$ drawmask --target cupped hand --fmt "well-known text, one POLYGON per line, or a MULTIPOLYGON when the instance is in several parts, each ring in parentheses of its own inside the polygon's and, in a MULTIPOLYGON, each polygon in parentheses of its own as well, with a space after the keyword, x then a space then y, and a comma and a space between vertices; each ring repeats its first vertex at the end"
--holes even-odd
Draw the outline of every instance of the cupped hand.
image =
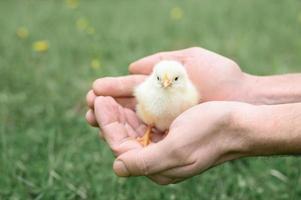
POLYGON ((210 102, 198 105, 188 110, 179 116, 171 125, 168 135, 163 139, 163 135, 159 133, 153 135, 157 137, 156 142, 144 148, 134 139, 143 133, 145 127, 139 120, 136 115, 132 110, 121 107, 112 97, 97 97, 94 105, 97 123, 99 123, 105 139, 117 157, 113 167, 116 174, 120 176, 138 176, 142 175, 147 176, 158 184, 166 184, 179 182, 226 161, 238 158, 247 152, 247 141, 244 131, 240 130, 235 117, 235 112, 239 106, 241 108, 247 108, 251 105, 241 103, 221 102, 210 102))
POLYGON ((141 59, 131 64, 129 70, 132 75, 117 77, 109 77, 98 79, 93 83, 93 88, 87 95, 87 101, 90 108, 86 115, 87 120, 91 125, 96 126, 97 125, 93 111, 94 100, 96 96, 112 96, 120 104, 131 109, 134 109, 136 103, 133 97, 133 89, 147 77, 152 71, 155 64, 161 60, 168 59, 176 60, 184 64, 188 73, 190 78, 198 89, 202 98, 202 102, 211 101, 235 100, 248 102, 246 91, 248 86, 247 75, 243 73, 235 62, 227 58, 205 49, 195 47, 187 49, 175 51, 158 53, 141 59))
MULTIPOLYGON (((129 152, 132 150, 138 150, 143 148, 136 138, 140 137, 145 133, 146 127, 140 120, 134 111, 128 108, 123 107, 119 104, 111 97, 105 97, 101 96, 96 98, 95 99, 95 114, 97 122, 100 126, 100 135, 107 143, 115 156, 119 156, 124 153, 129 152)), ((152 136, 152 140, 154 143, 150 144, 150 146, 162 140, 165 136, 163 132, 156 131, 152 136)), ((166 178, 162 178, 161 176, 150 175, 149 178, 155 181, 160 182, 166 182, 166 178)))
MULTIPOLYGON (((146 127, 138 117, 134 111, 128 108, 123 107, 119 104, 111 97, 106 97, 100 96, 95 99, 95 115, 97 119, 97 122, 100 126, 100 134, 106 141, 112 150, 115 155, 120 155, 120 154, 133 148, 142 148, 141 144, 136 141, 137 137, 142 137, 145 131, 146 131, 146 127)), ((152 139, 154 142, 158 142, 164 137, 164 133, 157 131, 152 139)))

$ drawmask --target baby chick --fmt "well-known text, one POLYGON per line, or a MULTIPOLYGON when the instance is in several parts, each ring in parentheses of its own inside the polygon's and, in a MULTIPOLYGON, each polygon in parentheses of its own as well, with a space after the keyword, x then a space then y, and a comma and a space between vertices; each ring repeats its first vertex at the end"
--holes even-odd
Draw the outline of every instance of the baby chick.
POLYGON ((163 60, 156 64, 151 75, 142 83, 135 88, 134 95, 138 101, 136 109, 137 114, 144 123, 148 126, 144 136, 137 139, 144 147, 151 143, 151 132, 154 127, 161 131, 167 131, 172 122, 176 117, 189 108, 199 103, 200 97, 197 90, 190 80, 184 67, 180 62, 169 60, 163 60))

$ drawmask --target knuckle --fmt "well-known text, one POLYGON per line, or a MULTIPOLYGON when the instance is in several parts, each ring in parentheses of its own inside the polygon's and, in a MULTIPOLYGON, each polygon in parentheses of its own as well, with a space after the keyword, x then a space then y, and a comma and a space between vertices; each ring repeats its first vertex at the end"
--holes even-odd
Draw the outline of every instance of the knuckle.
POLYGON ((233 69, 231 70, 235 72, 240 71, 240 68, 237 62, 233 61, 235 60, 228 59, 228 61, 226 65, 228 68, 229 69, 233 69))
POLYGON ((201 48, 199 47, 192 47, 187 50, 191 53, 199 53, 201 48))

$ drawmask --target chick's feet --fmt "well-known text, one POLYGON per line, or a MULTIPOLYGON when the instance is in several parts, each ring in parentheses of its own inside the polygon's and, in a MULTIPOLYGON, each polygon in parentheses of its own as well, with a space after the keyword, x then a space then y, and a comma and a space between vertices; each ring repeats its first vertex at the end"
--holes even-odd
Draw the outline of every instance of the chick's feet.
POLYGON ((138 137, 137 140, 140 144, 144 147, 148 145, 152 142, 151 139, 152 128, 153 128, 152 126, 148 126, 146 131, 142 137, 138 137))

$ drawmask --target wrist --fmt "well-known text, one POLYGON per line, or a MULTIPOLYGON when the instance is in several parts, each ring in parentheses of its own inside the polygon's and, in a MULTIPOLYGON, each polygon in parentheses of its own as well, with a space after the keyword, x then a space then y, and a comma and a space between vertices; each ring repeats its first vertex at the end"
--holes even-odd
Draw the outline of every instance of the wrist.
POLYGON ((269 76, 256 76, 248 74, 244 74, 244 83, 242 87, 242 92, 241 96, 243 96, 244 101, 250 103, 258 105, 272 105, 290 103, 301 102, 301 90, 298 86, 301 82, 300 75, 296 74, 297 75, 291 75, 269 76))
POLYGON ((257 105, 266 104, 263 102, 267 101, 265 99, 262 91, 258 91, 262 89, 258 87, 260 77, 252 75, 246 73, 242 73, 242 74, 236 83, 234 88, 232 87, 227 89, 225 93, 226 93, 225 97, 223 97, 225 100, 236 101, 244 102, 257 105))
POLYGON ((231 112, 231 119, 228 127, 229 127, 230 138, 233 142, 229 149, 227 150, 230 152, 235 152, 238 156, 239 157, 244 157, 249 155, 253 153, 254 136, 252 133, 253 129, 253 125, 255 125, 254 119, 256 118, 257 113, 256 106, 251 104, 243 103, 239 103, 231 112))
POLYGON ((272 104, 267 96, 268 96, 267 93, 264 92, 265 85, 262 85, 262 79, 261 77, 245 73, 244 76, 244 84, 242 85, 241 94, 243 101, 249 103, 253 104, 258 105, 272 104))
POLYGON ((237 117, 239 122, 238 122, 240 129, 244 135, 245 139, 245 148, 242 149, 245 156, 261 156, 276 155, 301 154, 301 127, 297 125, 301 123, 301 103, 298 104, 275 105, 251 106, 248 112, 240 112, 239 116, 237 117))
POLYGON ((248 100, 248 102, 257 105, 269 105, 276 104, 275 99, 276 99, 274 90, 269 82, 267 77, 263 77, 247 74, 246 75, 246 82, 244 90, 245 95, 248 100))
POLYGON ((219 130, 220 128, 222 134, 217 136, 222 143, 218 145, 221 147, 222 157, 222 162, 248 156, 253 154, 254 135, 251 133, 252 127, 252 120, 245 117, 248 116, 253 115, 255 106, 250 104, 237 102, 227 102, 226 107, 227 107, 227 111, 223 119, 223 123, 219 123, 220 125, 219 130))

